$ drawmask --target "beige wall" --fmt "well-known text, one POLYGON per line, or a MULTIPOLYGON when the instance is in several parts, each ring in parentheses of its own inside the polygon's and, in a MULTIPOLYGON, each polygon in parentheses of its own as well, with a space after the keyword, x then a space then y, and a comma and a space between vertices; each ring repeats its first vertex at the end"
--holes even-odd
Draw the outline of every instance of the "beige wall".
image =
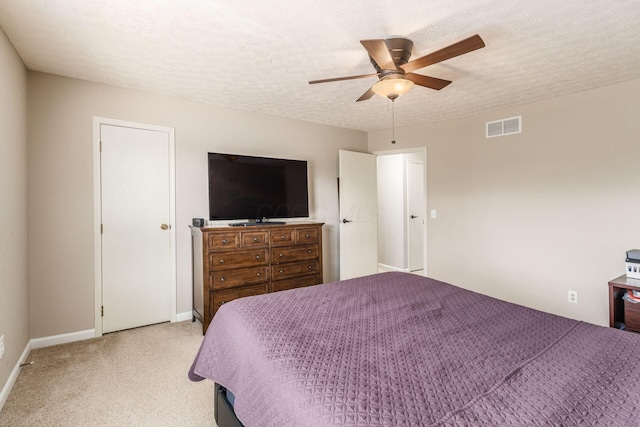
MULTIPOLYGON (((464 119, 395 130, 398 144, 391 146, 388 130, 368 134, 368 151, 427 146, 428 208, 438 210, 438 219, 428 219, 428 275, 515 302, 600 324, 607 324, 607 280, 621 274, 624 250, 640 246, 640 229, 637 225, 640 203, 630 195, 637 190, 636 164, 640 154, 640 123, 635 117, 640 108, 640 80, 464 119), (484 122, 523 114, 523 134, 485 140, 484 122), (579 291, 579 305, 565 302, 568 289, 579 291)), ((337 198, 336 193, 337 149, 366 150, 365 133, 270 116, 221 108, 40 73, 29 72, 29 129, 30 313, 32 338, 93 328, 93 263, 92 116, 99 116, 176 128, 178 263, 178 313, 190 311, 190 252, 187 226, 191 218, 207 216, 206 151, 215 151, 309 159, 312 215, 325 223, 325 281, 338 278, 337 198)), ((25 70, 13 52, 13 67, 25 70)), ((2 84, 19 87, 3 74, 2 84)), ((20 162, 11 162, 13 170, 20 162)))
POLYGON ((28 262, 27 241, 28 237, 27 216, 27 137, 26 133, 27 97, 27 72, 21 60, 0 28, 0 335, 4 335, 6 352, 0 363, 0 390, 3 388, 29 340, 28 285, 28 262))
POLYGON ((464 119, 395 130, 397 145, 390 145, 390 131, 371 132, 368 137, 370 150, 427 146, 427 185, 428 209, 437 209, 437 219, 427 219, 427 267, 429 276, 524 305, 603 325, 608 325, 608 306, 607 281, 623 273, 625 250, 640 247, 639 161, 640 157, 640 80, 625 83, 464 119), (523 115, 523 134, 485 139, 485 121, 523 115), (567 302, 567 290, 579 291, 579 303, 575 305, 567 302))
POLYGON ((366 133, 266 115, 221 108, 135 91, 34 72, 29 72, 29 149, 30 163, 29 186, 31 325, 31 337, 36 338, 94 328, 92 117, 97 116, 176 128, 176 169, 178 313, 191 312, 191 262, 189 225, 192 217, 207 217, 208 209, 206 152, 213 151, 302 159, 309 161, 311 217, 326 223, 324 233, 324 281, 336 280, 338 276, 338 256, 337 157, 339 149, 366 151, 366 133))

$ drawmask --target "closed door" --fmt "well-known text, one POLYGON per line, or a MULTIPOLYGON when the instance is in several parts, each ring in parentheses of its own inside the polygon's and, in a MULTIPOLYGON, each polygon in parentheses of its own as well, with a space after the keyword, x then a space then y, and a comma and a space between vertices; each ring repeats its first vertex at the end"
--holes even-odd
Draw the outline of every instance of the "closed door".
POLYGON ((407 203, 409 216, 408 221, 408 249, 409 271, 423 270, 424 248, 423 240, 424 236, 424 175, 422 163, 408 162, 407 167, 407 203))
POLYGON ((375 155, 366 153, 360 153, 341 150, 339 154, 339 193, 340 215, 340 276, 341 280, 377 273, 378 261, 377 239, 378 219, 377 186, 377 164, 375 155))
POLYGON ((172 255, 170 228, 170 151, 169 137, 166 132, 102 124, 100 128, 101 150, 100 165, 102 221, 101 249, 102 257, 102 299, 103 313, 102 324, 104 333, 167 321, 171 320, 172 255))

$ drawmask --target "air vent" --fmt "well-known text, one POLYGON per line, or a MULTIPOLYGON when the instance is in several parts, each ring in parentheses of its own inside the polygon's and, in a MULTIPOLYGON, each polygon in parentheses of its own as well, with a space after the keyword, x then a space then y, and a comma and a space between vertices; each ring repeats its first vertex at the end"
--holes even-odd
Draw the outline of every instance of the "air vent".
POLYGON ((513 117, 496 121, 488 122, 486 124, 486 138, 489 138, 507 135, 521 133, 522 131, 522 116, 516 116, 518 117, 513 117))

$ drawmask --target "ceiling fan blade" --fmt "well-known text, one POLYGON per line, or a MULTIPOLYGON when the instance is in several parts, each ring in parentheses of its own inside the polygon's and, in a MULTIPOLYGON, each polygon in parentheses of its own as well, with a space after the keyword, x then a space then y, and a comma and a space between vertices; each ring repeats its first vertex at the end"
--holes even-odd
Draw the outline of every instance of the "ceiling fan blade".
POLYGON ((374 94, 373 90, 370 87, 361 97, 356 100, 356 102, 358 102, 370 99, 374 94))
POLYGON ((397 68, 389 51, 387 45, 384 40, 380 39, 373 39, 371 40, 362 40, 360 41, 371 57, 382 70, 396 70, 397 68))
POLYGON ((418 85, 426 87, 431 89, 438 90, 442 89, 451 83, 451 81, 413 73, 406 73, 404 77, 409 80, 418 85))
POLYGON ((378 77, 378 73, 373 73, 371 74, 359 75, 343 77, 334 78, 317 80, 309 81, 309 84, 313 84, 330 82, 346 80, 358 79, 363 78, 374 77, 378 77))
POLYGON ((409 72, 458 56, 481 48, 486 45, 479 35, 475 35, 446 47, 437 51, 402 65, 401 67, 405 72, 409 72))

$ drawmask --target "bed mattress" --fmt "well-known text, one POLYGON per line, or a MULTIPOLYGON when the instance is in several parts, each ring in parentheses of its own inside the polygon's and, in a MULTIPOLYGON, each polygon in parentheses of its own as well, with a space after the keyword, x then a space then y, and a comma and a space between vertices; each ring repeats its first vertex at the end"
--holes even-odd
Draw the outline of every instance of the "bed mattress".
POLYGON ((194 382, 206 378, 221 384, 235 395, 234 411, 245 426, 375 426, 603 425, 636 426, 640 412, 640 371, 635 369, 640 352, 640 336, 568 319, 505 302, 438 281, 409 274, 392 272, 317 286, 240 299, 224 305, 215 316, 188 375, 194 382))

